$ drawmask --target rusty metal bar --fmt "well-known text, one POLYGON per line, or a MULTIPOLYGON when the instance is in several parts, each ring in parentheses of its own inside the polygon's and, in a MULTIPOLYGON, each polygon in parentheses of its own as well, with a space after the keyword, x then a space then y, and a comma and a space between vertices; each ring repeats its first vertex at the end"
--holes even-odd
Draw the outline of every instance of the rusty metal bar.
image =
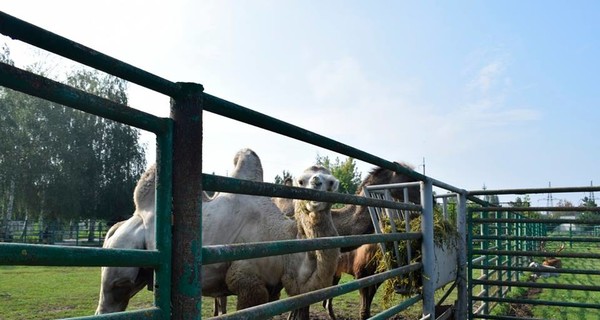
POLYGON ((171 299, 172 319, 180 320, 185 319, 197 319, 201 317, 201 282, 202 238, 201 196, 202 190, 202 118, 203 88, 200 84, 186 83, 180 83, 182 90, 180 98, 171 100, 171 117, 174 121, 173 140, 173 166, 173 204, 172 273, 171 277, 172 285, 171 299))
POLYGON ((168 130, 164 133, 157 136, 157 160, 156 201, 156 247, 161 256, 161 263, 159 267, 155 269, 154 293, 155 297, 154 304, 162 311, 162 319, 169 319, 171 312, 171 281, 172 237, 171 220, 172 204, 171 200, 172 196, 172 184, 173 178, 172 174, 173 162, 173 121, 168 118, 168 130))

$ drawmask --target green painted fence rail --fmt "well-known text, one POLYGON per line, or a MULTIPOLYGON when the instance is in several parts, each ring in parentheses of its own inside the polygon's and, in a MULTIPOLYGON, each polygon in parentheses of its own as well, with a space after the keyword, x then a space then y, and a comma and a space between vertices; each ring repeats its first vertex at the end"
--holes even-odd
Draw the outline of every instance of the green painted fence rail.
MULTIPOLYGON (((379 283, 392 277, 397 277, 422 268, 422 263, 414 263, 380 273, 337 286, 320 289, 307 293, 262 305, 268 308, 259 306, 253 307, 228 314, 219 316, 214 318, 215 320, 236 319, 265 319, 307 305, 320 302, 330 297, 335 297, 369 286, 379 283)), ((409 299, 410 304, 406 301, 402 304, 403 308, 397 312, 401 312, 420 300, 409 299)))
POLYGON ((210 264, 229 261, 261 257, 280 255, 289 253, 304 252, 311 250, 336 248, 353 247, 359 246, 366 243, 376 243, 397 241, 404 240, 418 240, 422 238, 422 233, 400 233, 382 234, 362 235, 339 237, 323 237, 315 239, 285 240, 274 242, 251 243, 237 244, 204 246, 202 255, 203 257, 202 264, 210 264))
POLYGON ((20 244, 2 244, 2 250, 0 250, 0 265, 59 266, 129 266, 152 267, 159 267, 162 258, 161 253, 157 251, 135 250, 106 250, 99 248, 77 247, 69 247, 50 245, 20 244))

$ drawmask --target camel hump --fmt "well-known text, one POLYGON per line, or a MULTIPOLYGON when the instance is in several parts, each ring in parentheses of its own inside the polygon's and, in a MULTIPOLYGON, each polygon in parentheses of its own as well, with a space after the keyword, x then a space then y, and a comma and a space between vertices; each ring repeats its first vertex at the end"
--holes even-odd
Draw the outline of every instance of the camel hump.
POLYGON ((237 152, 234 158, 234 169, 232 172, 231 177, 244 180, 249 180, 259 182, 263 182, 263 170, 260 158, 258 156, 254 151, 248 148, 244 148, 237 152))
POLYGON ((138 182, 134 191, 134 202, 137 210, 151 210, 154 208, 155 188, 156 168, 156 164, 154 164, 143 174, 138 182))

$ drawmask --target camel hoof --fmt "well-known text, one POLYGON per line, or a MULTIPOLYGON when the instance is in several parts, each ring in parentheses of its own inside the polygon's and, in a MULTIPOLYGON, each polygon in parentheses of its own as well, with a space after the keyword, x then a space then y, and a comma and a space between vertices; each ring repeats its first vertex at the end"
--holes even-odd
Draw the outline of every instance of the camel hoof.
POLYGON ((288 320, 309 320, 310 318, 309 307, 305 307, 298 309, 291 311, 287 319, 288 320))

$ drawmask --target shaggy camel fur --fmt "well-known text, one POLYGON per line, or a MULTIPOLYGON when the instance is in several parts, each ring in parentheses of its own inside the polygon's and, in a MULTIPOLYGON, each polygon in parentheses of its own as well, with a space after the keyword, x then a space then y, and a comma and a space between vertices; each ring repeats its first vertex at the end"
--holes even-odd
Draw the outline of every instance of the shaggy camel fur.
MULTIPOLYGON (((356 279, 374 275, 377 263, 373 258, 378 249, 378 244, 366 244, 348 252, 343 252, 340 258, 333 285, 337 285, 343 273, 351 274, 356 279)), ((340 235, 357 235, 374 233, 374 228, 367 206, 353 205, 346 205, 341 209, 332 209, 332 215, 335 227, 340 235)), ((357 189, 357 195, 365 197, 364 186, 375 185, 414 182, 414 178, 383 168, 373 168, 357 189)), ((360 316, 362 320, 370 317, 370 307, 378 285, 373 285, 359 290, 361 302, 360 309, 360 316)), ((418 188, 408 188, 408 202, 420 204, 420 192, 418 188)), ((284 214, 289 214, 291 200, 283 199, 288 201, 275 201, 284 214)), ((405 202, 403 189, 391 189, 391 194, 394 199, 405 202)), ((327 309, 330 317, 336 319, 331 298, 323 302, 323 306, 327 309)), ((405 163, 399 163, 400 165, 413 170, 414 167, 405 163)))
MULTIPOLYGON (((238 310, 277 299, 282 285, 291 296, 331 285, 340 249, 329 249, 309 252, 207 265, 203 265, 202 282, 203 295, 219 298, 234 294, 238 296, 238 310)), ((301 233, 311 238, 337 235, 330 213, 331 204, 312 201, 297 202, 296 221, 286 218, 269 198, 237 194, 222 193, 202 204, 203 222, 203 245, 211 245, 293 239, 301 233)), ((154 180, 157 170, 153 167, 142 176, 135 190, 136 211, 132 217, 113 230, 105 242, 105 247, 116 248, 154 249, 154 180)), ((150 282, 148 277, 143 277, 144 271, 139 268, 126 268, 104 267, 102 271, 101 293, 96 314, 120 311, 125 309, 130 298, 150 282)), ((339 183, 325 168, 311 167, 297 180, 298 186, 325 191, 336 191, 339 183)), ((258 181, 262 181, 262 168, 259 157, 251 150, 245 148, 236 155, 236 168, 234 172, 238 178, 258 181)))

